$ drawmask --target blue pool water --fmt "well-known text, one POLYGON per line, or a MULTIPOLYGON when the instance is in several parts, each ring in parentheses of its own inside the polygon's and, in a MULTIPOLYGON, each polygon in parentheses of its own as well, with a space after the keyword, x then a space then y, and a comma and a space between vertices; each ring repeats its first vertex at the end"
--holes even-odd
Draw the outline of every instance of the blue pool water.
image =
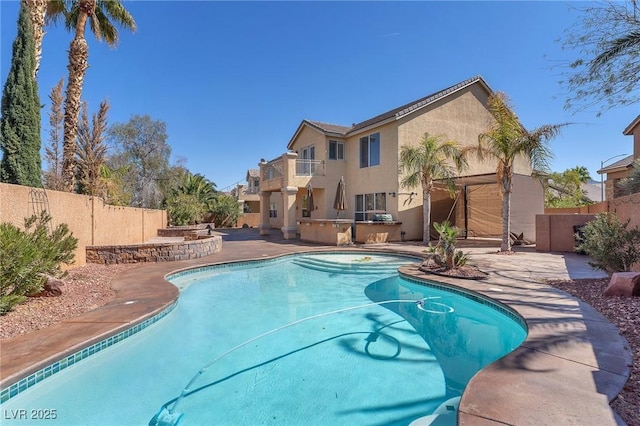
POLYGON ((525 339, 526 331, 512 316, 458 294, 399 278, 397 267, 416 260, 403 257, 361 253, 292 256, 281 260, 214 268, 193 273, 178 273, 170 280, 182 290, 177 307, 171 313, 147 329, 60 372, 2 404, 3 424, 42 424, 43 420, 10 418, 21 410, 55 410, 57 425, 146 425, 158 412, 182 414, 181 425, 303 425, 400 425, 442 414, 438 424, 454 424, 457 401, 469 379, 484 366, 516 348, 525 339), (194 381, 176 405, 176 400, 193 377, 194 381))

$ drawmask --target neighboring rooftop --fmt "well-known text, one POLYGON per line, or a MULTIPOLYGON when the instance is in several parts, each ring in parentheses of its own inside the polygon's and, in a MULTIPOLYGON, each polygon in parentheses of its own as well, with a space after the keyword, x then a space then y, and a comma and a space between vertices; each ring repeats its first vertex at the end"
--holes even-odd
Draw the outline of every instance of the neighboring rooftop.
POLYGON ((608 173, 631 167, 634 159, 633 155, 630 155, 620 160, 598 170, 597 173, 600 174, 608 173))

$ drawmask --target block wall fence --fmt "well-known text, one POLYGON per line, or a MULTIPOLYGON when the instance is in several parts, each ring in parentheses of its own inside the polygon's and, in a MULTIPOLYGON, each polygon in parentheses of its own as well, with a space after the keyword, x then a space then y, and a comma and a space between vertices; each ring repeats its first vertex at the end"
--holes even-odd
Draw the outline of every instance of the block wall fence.
POLYGON ((8 222, 20 227, 25 223, 23 219, 46 209, 52 217, 51 225, 55 227, 62 223, 66 223, 73 234, 78 240, 78 246, 75 253, 75 267, 86 264, 86 246, 106 246, 118 244, 139 244, 157 236, 157 230, 167 226, 167 211, 128 207, 112 206, 104 203, 102 198, 10 184, 0 183, 0 222, 8 222))
MULTIPOLYGON (((616 198, 588 206, 576 208, 545 209, 545 215, 536 215, 536 250, 544 252, 572 252, 575 246, 575 236, 572 227, 583 225, 594 218, 597 213, 609 212, 615 213, 623 223, 629 222, 630 227, 640 226, 640 192, 628 196, 616 198)), ((640 271, 640 265, 635 264, 633 270, 640 271)))

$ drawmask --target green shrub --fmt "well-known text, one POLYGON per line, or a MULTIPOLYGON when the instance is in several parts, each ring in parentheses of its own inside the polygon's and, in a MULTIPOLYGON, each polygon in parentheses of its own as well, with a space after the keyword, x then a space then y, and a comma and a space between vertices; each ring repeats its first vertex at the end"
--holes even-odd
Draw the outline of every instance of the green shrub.
POLYGON ((640 192, 640 159, 636 159, 630 172, 627 178, 620 180, 616 185, 621 191, 621 195, 629 195, 640 192))
POLYGON ((0 223, 0 316, 11 310, 15 305, 24 301, 28 295, 42 291, 47 275, 58 277, 63 277, 67 273, 61 270, 61 265, 73 263, 77 240, 70 232, 66 224, 62 224, 50 231, 49 225, 51 218, 45 211, 38 215, 25 219, 25 231, 9 223, 0 223))
POLYGON ((237 221, 241 214, 241 211, 235 198, 229 195, 219 194, 211 204, 209 212, 211 218, 210 220, 215 223, 215 228, 223 228, 236 226, 237 221))
POLYGON ((193 224, 197 221, 200 221, 206 211, 206 205, 199 200, 194 195, 182 193, 178 193, 168 198, 166 204, 170 224, 176 226, 181 226, 193 224))
POLYGON ((594 261, 588 263, 593 267, 610 272, 628 272, 634 263, 640 262, 640 230, 637 226, 628 230, 629 222, 622 224, 615 214, 602 213, 597 215, 595 219, 587 223, 576 236, 579 243, 575 251, 587 253, 594 261))
POLYGON ((433 256, 434 261, 440 266, 444 266, 446 270, 448 270, 460 267, 466 264, 468 260, 468 255, 463 253, 461 250, 456 250, 456 240, 460 232, 459 228, 451 225, 447 220, 441 223, 434 222, 433 225, 439 236, 439 240, 436 246, 430 247, 429 251, 433 256))

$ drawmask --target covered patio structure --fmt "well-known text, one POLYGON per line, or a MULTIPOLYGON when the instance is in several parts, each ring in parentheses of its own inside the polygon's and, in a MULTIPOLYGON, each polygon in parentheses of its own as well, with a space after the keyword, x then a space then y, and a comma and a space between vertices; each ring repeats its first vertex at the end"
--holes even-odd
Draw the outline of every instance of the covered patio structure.
MULTIPOLYGON (((459 177, 454 180, 457 188, 454 198, 441 186, 432 193, 431 222, 440 222, 447 220, 462 230, 464 238, 499 238, 502 233, 502 196, 495 173, 459 177)), ((530 176, 520 175, 513 175, 513 188, 511 196, 511 224, 512 232, 518 234, 522 233, 527 240, 535 241, 535 215, 544 212, 544 200, 542 183, 530 176)), ((436 231, 432 227, 432 235, 436 231)))

